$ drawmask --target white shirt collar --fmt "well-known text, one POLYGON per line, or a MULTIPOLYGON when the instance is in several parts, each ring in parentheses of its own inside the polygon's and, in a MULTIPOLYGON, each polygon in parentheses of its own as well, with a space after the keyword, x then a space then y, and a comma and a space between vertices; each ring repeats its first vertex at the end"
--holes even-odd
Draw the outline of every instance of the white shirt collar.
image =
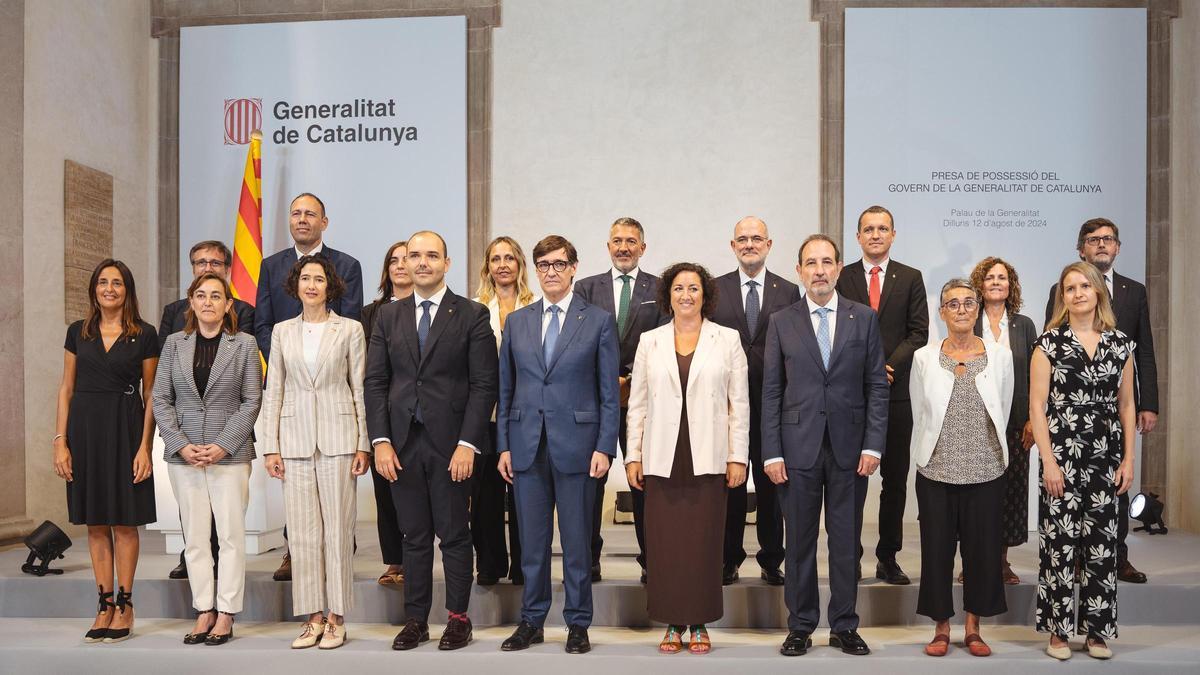
POLYGON ((294 246, 297 255, 297 259, 304 257, 306 255, 316 255, 322 252, 324 248, 322 241, 308 253, 302 253, 298 247, 294 246))
POLYGON ((573 298, 573 288, 557 303, 551 303, 543 297, 544 306, 543 309, 543 313, 547 312, 551 306, 557 306, 564 315, 568 311, 573 298))
MULTIPOLYGON (((890 256, 879 262, 880 272, 881 275, 886 275, 887 268, 890 261, 890 256)), ((865 274, 869 275, 871 270, 874 266, 863 257, 862 262, 865 274)))
POLYGON ((423 297, 420 292, 414 289, 414 300, 418 309, 422 301, 430 299, 435 307, 440 307, 443 299, 448 289, 448 286, 443 285, 441 289, 432 296, 427 298, 423 297))
POLYGON ((758 284, 758 287, 764 287, 764 282, 767 271, 765 265, 759 270, 758 274, 752 277, 746 274, 746 272, 739 266, 738 270, 740 282, 740 285, 744 287, 748 281, 753 280, 758 284))
POLYGON ((613 266, 610 271, 614 284, 620 284, 620 278, 622 275, 626 275, 630 276, 632 281, 636 281, 639 273, 639 267, 634 268, 628 272, 622 272, 613 266))
MULTIPOLYGON (((835 292, 829 301, 824 307, 830 309, 832 313, 836 314, 838 307, 838 299, 839 295, 835 292)), ((805 299, 807 303, 809 313, 812 314, 821 306, 817 304, 805 292, 805 299)))

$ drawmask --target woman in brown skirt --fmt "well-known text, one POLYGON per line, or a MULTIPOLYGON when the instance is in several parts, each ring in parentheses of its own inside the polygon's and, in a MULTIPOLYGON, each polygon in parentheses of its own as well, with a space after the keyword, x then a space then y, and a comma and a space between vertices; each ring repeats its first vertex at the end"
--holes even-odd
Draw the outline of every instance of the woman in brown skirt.
POLYGON ((690 631, 689 652, 706 654, 712 646, 705 626, 723 615, 721 576, 726 490, 745 482, 749 434, 749 409, 747 363, 738 332, 707 320, 716 305, 716 283, 702 266, 680 262, 664 271, 657 300, 663 312, 672 315, 672 322, 642 335, 633 367, 627 422, 626 474, 631 486, 645 490, 645 511, 648 613, 652 619, 669 625, 659 650, 675 654, 683 649, 682 633, 690 631))

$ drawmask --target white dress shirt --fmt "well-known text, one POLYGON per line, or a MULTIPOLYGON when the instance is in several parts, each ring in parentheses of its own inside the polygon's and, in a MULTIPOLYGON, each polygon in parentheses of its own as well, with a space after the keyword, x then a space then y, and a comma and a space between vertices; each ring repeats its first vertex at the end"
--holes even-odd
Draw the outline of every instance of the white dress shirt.
POLYGON ((301 258, 307 255, 314 256, 322 252, 323 250, 323 242, 319 242, 312 250, 307 253, 302 252, 297 246, 293 246, 297 255, 297 259, 301 258))
MULTIPOLYGON (((890 261, 890 256, 876 265, 880 267, 879 278, 881 293, 885 284, 887 268, 890 261)), ((871 278, 871 269, 875 266, 863 257, 862 262, 864 270, 864 276, 867 288, 869 293, 871 278)))
MULTIPOLYGON (((419 326, 420 320, 424 310, 421 306, 422 301, 430 300, 433 304, 429 306, 430 323, 431 327, 438 310, 449 287, 443 285, 440 290, 429 297, 423 297, 420 292, 414 289, 413 297, 415 304, 415 325, 419 326)), ((457 444, 471 449, 477 454, 481 454, 479 449, 471 443, 460 439, 457 444)), ((384 437, 372 439, 372 446, 382 442, 391 442, 390 438, 384 437)))
POLYGON ((744 270, 739 266, 739 274, 741 298, 743 310, 745 310, 747 296, 749 289, 748 282, 752 280, 756 282, 759 294, 760 311, 761 311, 764 293, 766 272, 765 264, 759 271, 758 274, 752 277, 746 274, 744 270))
MULTIPOLYGON (((613 282, 613 304, 614 312, 619 312, 621 292, 623 284, 620 277, 627 274, 630 278, 630 294, 631 300, 630 309, 632 309, 632 296, 639 272, 638 266, 626 273, 619 270, 613 266, 610 271, 613 282)), ((563 305, 564 308, 570 305, 563 305)))
MULTIPOLYGON (((835 292, 824 306, 831 310, 827 315, 830 342, 831 356, 836 333, 837 313, 839 298, 839 294, 835 292)), ((810 296, 806 293, 804 297, 809 313, 814 335, 818 335, 818 330, 820 323, 820 316, 816 310, 822 306, 815 303, 810 296)), ((864 448, 860 453, 880 459, 882 455, 876 450, 864 448)), ((763 466, 783 461, 782 457, 764 461, 763 466)))
POLYGON ((552 315, 549 310, 551 306, 556 306, 560 308, 559 317, 559 324, 560 336, 573 296, 573 288, 558 303, 551 303, 545 298, 543 298, 544 303, 541 325, 541 334, 542 342, 544 343, 546 334, 552 315))
POLYGON ((1113 277, 1114 271, 1111 267, 1103 276, 1110 298, 1110 302, 1115 299, 1114 292, 1114 279, 1113 277))

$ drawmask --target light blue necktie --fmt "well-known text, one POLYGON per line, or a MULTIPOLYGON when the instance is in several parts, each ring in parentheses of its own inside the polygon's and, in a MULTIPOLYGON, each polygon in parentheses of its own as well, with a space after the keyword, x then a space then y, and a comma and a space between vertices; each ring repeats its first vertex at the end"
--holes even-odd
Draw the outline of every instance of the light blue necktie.
POLYGON ((828 315, 832 310, 826 307, 820 307, 813 311, 819 315, 819 323, 817 333, 817 339, 824 367, 828 371, 831 352, 830 328, 828 320, 828 315))
POLYGON ((547 328, 543 343, 544 359, 547 366, 549 367, 560 331, 560 325, 558 315, 561 310, 557 305, 551 305, 545 310, 551 313, 551 318, 547 328))

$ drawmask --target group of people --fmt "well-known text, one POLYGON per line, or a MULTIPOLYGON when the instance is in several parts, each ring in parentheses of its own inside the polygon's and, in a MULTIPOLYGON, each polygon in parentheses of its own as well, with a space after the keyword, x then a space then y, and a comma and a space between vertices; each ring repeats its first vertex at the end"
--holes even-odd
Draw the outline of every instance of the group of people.
POLYGON ((1065 660, 1072 631, 1085 636, 1089 655, 1108 659, 1116 628, 1116 581, 1145 582, 1124 548, 1136 433, 1156 424, 1157 387, 1144 286, 1112 271, 1120 246, 1118 226, 1100 217, 1082 224, 1077 253, 1050 292, 1044 332, 1023 314, 1021 285, 1013 264, 991 256, 942 286, 937 310, 947 337, 932 345, 922 273, 889 257, 897 228, 887 208, 871 206, 857 220, 862 259, 845 267, 836 241, 820 233, 806 238, 798 252, 796 285, 765 266, 773 243, 763 220, 749 216, 736 223, 730 244, 738 269, 717 278, 695 263, 675 263, 657 277, 639 268, 647 237, 638 220, 619 218, 609 229, 610 271, 576 281, 579 253, 563 236, 547 235, 527 258, 517 240, 500 236, 488 244, 473 301, 446 287, 447 244, 435 231, 419 231, 386 251, 376 300, 363 307, 360 263, 322 243, 328 219, 321 199, 307 192, 293 200, 288 218, 294 245, 263 260, 255 306, 231 297, 229 249, 219 241, 199 242, 190 252, 194 276, 185 298, 166 306, 159 331, 141 320, 133 276, 121 261, 105 260, 91 274, 89 315, 68 328, 54 444, 56 472, 66 480, 70 522, 86 525, 100 605, 85 641, 117 642, 131 636, 139 526, 156 520, 150 447, 158 427, 186 541, 178 576, 189 578, 197 618, 184 643, 227 643, 243 601, 248 480, 257 448, 269 476, 283 481, 289 554, 276 577, 292 579, 293 612, 305 619, 292 648, 337 649, 347 638, 344 617, 352 607, 356 478, 372 471, 386 584, 404 583, 406 621, 391 646, 407 651, 429 640, 435 538, 441 551, 448 621, 437 648, 455 650, 471 643, 470 588, 508 579, 523 586, 521 622, 501 648, 513 652, 541 642, 551 602, 551 543, 557 513, 569 654, 589 652, 593 581, 600 581, 600 507, 606 475, 620 448, 630 489, 649 616, 668 626, 659 650, 707 654, 712 644, 706 626, 722 617, 722 586, 738 581, 748 500, 747 475, 754 475, 761 579, 783 587, 789 630, 780 653, 804 655, 819 622, 816 552, 821 509, 828 535, 830 644, 851 655, 869 654, 855 610, 868 475, 883 475, 875 576, 890 584, 911 583, 898 564, 910 464, 915 464, 922 564, 917 612, 935 622, 929 656, 949 651, 955 550, 960 548, 967 651, 988 656, 978 619, 1006 612, 1004 586, 1019 582, 1006 553, 1027 540, 1028 451, 1036 443, 1042 460, 1037 630, 1051 634, 1046 653, 1065 660), (531 265, 541 297, 527 282, 531 265))

